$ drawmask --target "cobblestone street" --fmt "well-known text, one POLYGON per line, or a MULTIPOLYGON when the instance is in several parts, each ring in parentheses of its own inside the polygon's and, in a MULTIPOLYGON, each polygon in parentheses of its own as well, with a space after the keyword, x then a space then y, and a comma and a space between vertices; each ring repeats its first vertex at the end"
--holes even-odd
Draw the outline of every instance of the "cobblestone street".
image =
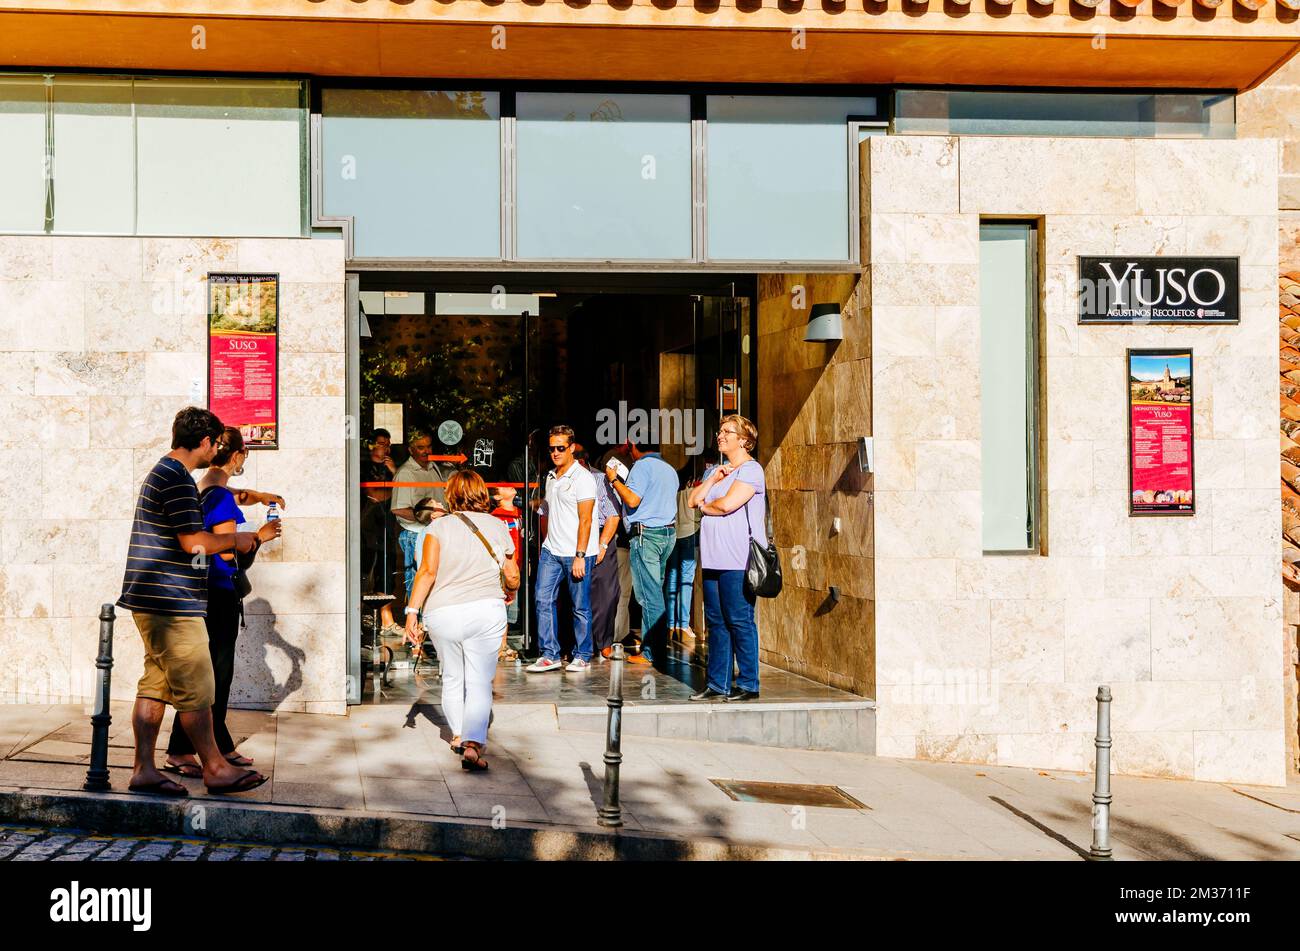
POLYGON ((140 837, 93 834, 71 829, 10 825, 0 825, 0 862, 159 861, 277 861, 290 862, 313 861, 441 861, 442 857, 419 853, 357 851, 287 845, 271 846, 207 841, 187 838, 150 836, 140 837))

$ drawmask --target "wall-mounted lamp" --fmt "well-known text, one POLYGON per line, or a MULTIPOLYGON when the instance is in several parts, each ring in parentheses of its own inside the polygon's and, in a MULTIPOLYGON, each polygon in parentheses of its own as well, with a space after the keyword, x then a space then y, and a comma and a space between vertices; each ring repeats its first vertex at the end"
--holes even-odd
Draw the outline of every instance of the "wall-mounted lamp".
POLYGON ((827 342, 843 340, 843 331, 840 305, 833 303, 813 304, 804 338, 804 342, 827 342))

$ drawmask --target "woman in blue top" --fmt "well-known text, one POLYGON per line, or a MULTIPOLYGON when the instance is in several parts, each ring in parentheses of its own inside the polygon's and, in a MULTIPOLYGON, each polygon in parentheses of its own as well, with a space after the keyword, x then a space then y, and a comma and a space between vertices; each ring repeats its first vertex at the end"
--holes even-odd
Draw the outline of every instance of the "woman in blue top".
MULTIPOLYGON (((236 643, 242 616, 242 600, 235 589, 234 578, 237 568, 233 553, 222 553, 209 560, 206 623, 216 686, 212 717, 214 735, 220 751, 234 765, 249 766, 253 759, 239 754, 225 722, 232 681, 236 643)), ((199 486, 205 529, 216 534, 235 532, 246 520, 239 508, 239 503, 275 503, 283 509, 284 500, 275 494, 227 488, 230 477, 240 475, 248 456, 239 428, 227 426, 224 431, 216 456, 199 486)), ((202 771, 189 738, 177 718, 168 743, 165 771, 191 777, 201 777, 202 771)))

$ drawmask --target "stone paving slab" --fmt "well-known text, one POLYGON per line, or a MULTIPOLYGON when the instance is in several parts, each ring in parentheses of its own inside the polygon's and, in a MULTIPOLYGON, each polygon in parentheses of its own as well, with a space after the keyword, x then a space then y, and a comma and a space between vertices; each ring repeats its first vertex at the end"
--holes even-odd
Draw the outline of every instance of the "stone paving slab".
MULTIPOLYGON (((464 772, 447 747, 436 708, 411 717, 407 706, 368 706, 347 717, 239 711, 244 749, 274 780, 253 793, 224 799, 207 795, 200 780, 184 780, 192 798, 184 803, 124 793, 130 770, 112 767, 113 796, 80 794, 85 765, 0 759, 0 822, 24 806, 50 825, 97 822, 92 828, 141 834, 184 829, 186 810, 202 804, 208 813, 207 835, 267 844, 287 841, 519 858, 633 858, 839 857, 1079 860, 1091 841, 1091 777, 1086 774, 886 759, 862 755, 633 736, 624 737, 621 782, 626 826, 617 836, 595 823, 603 795, 603 736, 559 730, 554 709, 541 704, 498 707, 489 741, 487 773, 464 772), (838 785, 868 808, 845 810, 733 801, 711 782, 715 778, 838 785)), ((1116 859, 1300 859, 1300 784, 1276 790, 1121 776, 1113 777, 1112 845, 1116 859)), ((0 736, 22 735, 28 743, 68 743, 81 734, 67 726, 80 707, 0 708, 0 736)), ((120 842, 94 850, 91 861, 121 857, 120 842)), ((214 846, 203 860, 223 860, 214 846)), ((193 853, 180 845, 170 859, 193 853)))

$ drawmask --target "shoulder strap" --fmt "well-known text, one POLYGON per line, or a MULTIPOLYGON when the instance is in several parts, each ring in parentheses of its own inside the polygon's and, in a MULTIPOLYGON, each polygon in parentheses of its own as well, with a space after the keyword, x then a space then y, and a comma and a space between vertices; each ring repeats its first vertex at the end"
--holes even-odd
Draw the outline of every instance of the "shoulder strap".
POLYGON ((469 529, 478 539, 486 549, 493 562, 500 566, 502 563, 497 557, 492 547, 485 537, 469 518, 462 512, 453 512, 469 529))

